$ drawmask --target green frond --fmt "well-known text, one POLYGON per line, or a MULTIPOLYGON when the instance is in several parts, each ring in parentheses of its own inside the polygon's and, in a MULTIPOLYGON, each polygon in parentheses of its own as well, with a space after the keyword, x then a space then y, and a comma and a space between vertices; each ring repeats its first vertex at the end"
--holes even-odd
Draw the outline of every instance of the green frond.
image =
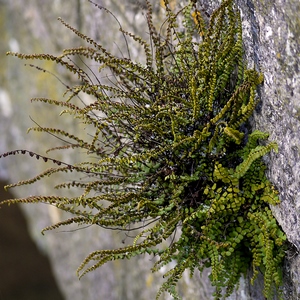
POLYGON ((86 217, 75 217, 59 222, 53 225, 45 227, 41 232, 44 235, 45 232, 51 230, 57 229, 63 226, 69 225, 74 223, 79 224, 88 224, 87 219, 86 217))
POLYGON ((235 171, 235 175, 238 179, 239 178, 243 177, 252 164, 256 159, 260 158, 269 152, 273 149, 276 151, 278 151, 278 147, 276 143, 271 142, 266 146, 258 146, 251 150, 249 154, 240 165, 238 165, 235 171))
POLYGON ((69 198, 65 197, 53 196, 30 196, 26 198, 11 199, 7 200, 1 202, 0 205, 7 205, 21 203, 44 203, 53 204, 55 205, 59 203, 67 203, 69 202, 69 198))
POLYGON ((28 130, 28 132, 33 131, 37 132, 41 132, 50 133, 56 135, 60 135, 64 137, 68 138, 76 142, 80 145, 81 148, 85 148, 90 150, 91 151, 95 150, 95 148, 91 147, 89 143, 72 134, 71 134, 66 131, 62 129, 45 127, 30 127, 28 130))
POLYGON ((68 144, 51 147, 48 151, 73 149, 85 152, 82 161, 70 164, 26 150, 14 150, 0 155, 4 157, 20 154, 27 154, 34 158, 52 162, 55 166, 30 179, 11 184, 7 188, 35 183, 45 177, 58 175, 62 172, 74 173, 75 179, 58 182, 54 188, 62 190, 74 189, 77 196, 33 196, 5 201, 0 204, 27 203, 48 203, 72 214, 71 218, 45 228, 43 232, 71 224, 100 226, 107 229, 128 230, 137 230, 131 245, 117 249, 97 250, 88 255, 77 270, 79 277, 97 269, 107 262, 147 253, 159 257, 151 270, 157 271, 173 262, 174 266, 165 274, 166 280, 158 291, 157 299, 166 291, 175 299, 180 299, 176 287, 185 270, 193 271, 211 267, 211 282, 216 288, 214 296, 216 300, 231 296, 241 277, 252 266, 255 280, 259 269, 265 277, 264 296, 272 300, 272 290, 279 289, 281 282, 280 270, 284 255, 286 237, 268 207, 279 203, 278 193, 265 176, 266 167, 261 158, 273 150, 277 153, 278 149, 276 142, 269 142, 263 147, 259 142, 268 138, 268 134, 256 130, 250 133, 248 120, 259 100, 256 91, 264 76, 255 70, 248 69, 244 61, 241 18, 234 0, 223 0, 221 4, 212 14, 209 23, 197 8, 194 0, 175 12, 166 0, 162 1, 165 20, 159 29, 154 26, 151 2, 146 0, 146 22, 148 26, 149 41, 124 30, 112 12, 91 1, 92 5, 110 15, 117 23, 127 46, 128 54, 120 57, 114 55, 100 44, 62 20, 63 24, 88 45, 82 47, 66 49, 61 55, 7 53, 23 59, 49 60, 78 76, 80 83, 74 86, 67 86, 63 101, 36 97, 31 101, 62 108, 61 116, 83 124, 87 131, 78 133, 65 129, 37 126, 28 130, 48 133, 63 139, 68 144), (143 61, 135 61, 130 58, 129 43, 135 43, 144 53, 143 61), (104 84, 99 80, 91 81, 91 71, 94 78, 109 73, 111 77, 110 84, 104 84), (73 64, 71 58, 79 55, 84 61, 85 69, 73 64), (99 65, 98 74, 94 74, 85 61, 99 65), (76 98, 85 93, 91 100, 86 104, 76 98), (172 238, 172 242, 167 248, 162 245, 163 241, 172 238))
POLYGON ((32 178, 27 180, 23 180, 16 183, 10 184, 5 186, 5 190, 7 190, 14 187, 26 185, 32 184, 40 180, 44 177, 48 177, 60 172, 66 172, 70 169, 69 168, 65 166, 63 167, 55 168, 51 168, 46 170, 43 172, 32 178))

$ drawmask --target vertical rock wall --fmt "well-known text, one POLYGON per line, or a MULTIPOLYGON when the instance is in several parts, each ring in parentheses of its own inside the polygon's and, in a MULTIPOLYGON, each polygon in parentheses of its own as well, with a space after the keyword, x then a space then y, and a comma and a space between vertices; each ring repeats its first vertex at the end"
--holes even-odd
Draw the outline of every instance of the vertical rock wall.
POLYGON ((262 101, 258 107, 253 120, 254 127, 270 133, 270 140, 277 141, 279 148, 279 154, 272 153, 265 159, 268 166, 268 177, 278 189, 280 194, 281 204, 273 208, 273 212, 286 234, 291 245, 287 255, 284 273, 284 293, 285 299, 300 299, 300 262, 298 252, 300 248, 300 116, 300 12, 300 2, 296 0, 283 1, 279 0, 271 0, 260 1, 240 1, 243 14, 243 20, 248 38, 245 43, 246 54, 251 62, 264 73, 264 83, 260 91, 262 101))

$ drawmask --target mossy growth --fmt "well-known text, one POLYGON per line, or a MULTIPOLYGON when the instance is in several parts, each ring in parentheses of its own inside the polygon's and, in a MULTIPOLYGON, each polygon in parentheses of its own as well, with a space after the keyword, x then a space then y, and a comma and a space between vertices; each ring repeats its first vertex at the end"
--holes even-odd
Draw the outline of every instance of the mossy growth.
MULTIPOLYGON (((255 70, 247 69, 243 61, 241 19, 233 0, 225 0, 213 13, 208 24, 197 9, 195 0, 175 13, 164 0, 166 18, 160 30, 154 27, 151 4, 147 1, 146 19, 150 37, 149 42, 120 28, 127 40, 132 39, 144 49, 146 59, 144 64, 123 56, 115 56, 101 45, 63 21, 64 25, 85 41, 89 46, 64 50, 61 55, 8 53, 23 59, 39 59, 52 61, 78 76, 81 85, 67 87, 67 97, 62 100, 40 98, 32 100, 63 107, 64 116, 68 114, 89 128, 85 138, 69 133, 66 129, 35 127, 30 130, 51 133, 69 141, 63 146, 58 146, 51 149, 86 149, 87 160, 73 165, 25 150, 16 150, 1 155, 26 154, 54 162, 54 167, 33 178, 8 186, 12 187, 34 183, 45 177, 67 172, 78 173, 78 180, 61 183, 55 188, 78 189, 84 191, 79 197, 69 197, 36 195, 26 198, 9 200, 4 203, 48 203, 73 214, 72 218, 48 227, 44 231, 73 223, 98 225, 104 228, 126 230, 138 224, 143 224, 141 231, 135 237, 131 245, 123 248, 93 251, 78 268, 78 275, 82 276, 109 261, 128 258, 145 253, 158 257, 151 271, 156 271, 174 260, 175 266, 165 274, 166 280, 158 292, 157 300, 165 290, 178 300, 176 285, 185 270, 202 270, 207 267, 212 267, 210 278, 216 288, 215 299, 230 296, 242 275, 252 266, 254 281, 260 271, 264 277, 264 296, 270 299, 281 283, 281 265, 284 255, 284 242, 286 238, 273 216, 269 206, 279 204, 277 192, 265 176, 265 165, 260 158, 272 150, 277 151, 277 144, 271 141, 262 146, 257 143, 268 138, 268 134, 256 130, 251 133, 248 121, 258 101, 256 90, 263 80, 263 76, 255 70), (73 63, 72 56, 79 56, 99 65, 99 74, 92 79, 89 68, 85 70, 73 63), (93 100, 88 104, 76 104, 75 98, 84 92, 93 100), (111 75, 109 84, 102 83, 100 78, 108 69, 111 75), (166 249, 162 244, 169 237, 171 241, 166 249)), ((94 4, 99 9, 106 9, 94 4)))

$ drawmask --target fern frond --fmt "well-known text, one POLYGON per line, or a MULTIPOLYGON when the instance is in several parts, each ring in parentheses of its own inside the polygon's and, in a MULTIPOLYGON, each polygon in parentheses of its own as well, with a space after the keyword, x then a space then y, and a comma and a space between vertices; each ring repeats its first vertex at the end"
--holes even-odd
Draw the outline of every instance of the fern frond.
POLYGON ((36 182, 40 180, 44 177, 49 177, 53 175, 54 174, 61 172, 67 172, 69 171, 69 167, 65 166, 63 167, 52 168, 45 170, 45 171, 30 179, 26 180, 19 181, 19 182, 7 185, 5 187, 6 190, 11 188, 19 186, 28 185, 36 182))
POLYGON ((84 150, 84 159, 73 165, 26 150, 17 150, 4 153, 0 157, 22 154, 53 163, 57 166, 49 169, 36 176, 8 186, 13 187, 35 183, 45 177, 58 175, 62 172, 74 172, 75 179, 57 183, 55 189, 74 189, 77 196, 64 197, 56 196, 33 196, 5 201, 0 204, 27 203, 48 203, 72 214, 71 218, 45 228, 43 232, 71 224, 99 226, 109 230, 121 230, 134 232, 133 243, 127 247, 95 251, 88 255, 76 271, 80 278, 109 261, 128 258, 145 253, 159 257, 151 271, 157 271, 173 262, 175 266, 165 273, 167 280, 158 291, 157 298, 166 291, 175 299, 180 299, 175 287, 187 268, 193 273, 197 269, 202 271, 204 267, 211 267, 211 282, 216 287, 215 300, 232 294, 242 274, 252 265, 255 280, 259 267, 265 277, 265 296, 271 300, 271 290, 280 286, 280 268, 284 254, 285 236, 268 206, 279 204, 278 193, 265 176, 266 167, 261 158, 272 150, 278 151, 277 143, 271 142, 264 146, 258 144, 260 139, 266 139, 268 135, 259 131, 251 131, 248 121, 258 101, 257 87, 263 80, 263 76, 255 70, 248 69, 244 61, 241 18, 234 0, 223 0, 208 22, 198 9, 196 1, 192 0, 178 10, 173 9, 168 0, 161 1, 166 18, 158 29, 154 24, 150 1, 146 0, 146 21, 148 28, 149 41, 132 33, 125 31, 113 13, 93 1, 89 0, 95 7, 109 14, 115 20, 124 39, 127 55, 116 56, 96 41, 60 19, 61 23, 84 41, 87 46, 65 49, 61 55, 7 53, 22 59, 38 59, 52 61, 78 77, 80 83, 73 86, 66 85, 65 100, 35 98, 31 101, 62 108, 61 116, 83 124, 86 130, 85 135, 69 130, 36 125, 28 130, 51 134, 66 144, 51 147, 48 151, 74 149, 84 150), (134 61, 130 55, 129 42, 135 43, 145 55, 140 61, 134 61), (81 57, 83 67, 78 66, 75 62, 76 55, 81 57), (168 248, 161 244, 167 239, 172 240, 168 248), (99 65, 98 74, 88 65, 99 65), (83 101, 82 94, 89 96, 89 102, 83 101), (102 84, 102 75, 106 78, 102 84))
POLYGON ((247 158, 238 166, 237 167, 235 171, 235 176, 238 178, 240 178, 245 175, 245 174, 250 167, 253 162, 257 159, 260 158, 273 149, 278 152, 278 148, 277 143, 270 142, 267 146, 258 146, 250 151, 250 152, 247 158))
POLYGON ((57 229, 63 226, 69 225, 74 223, 79 224, 89 224, 90 222, 90 220, 85 217, 75 217, 59 222, 53 225, 45 227, 41 232, 44 235, 45 232, 51 230, 57 229))

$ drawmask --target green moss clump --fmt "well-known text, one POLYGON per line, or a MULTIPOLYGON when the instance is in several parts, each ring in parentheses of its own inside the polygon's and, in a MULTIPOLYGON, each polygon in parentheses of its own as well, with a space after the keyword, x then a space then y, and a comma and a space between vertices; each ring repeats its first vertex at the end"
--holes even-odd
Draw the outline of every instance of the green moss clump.
MULTIPOLYGON (((280 269, 284 253, 283 245, 286 238, 272 214, 269 205, 279 204, 277 192, 265 176, 265 166, 260 158, 272 150, 277 151, 277 145, 271 142, 263 146, 258 145, 259 140, 265 140, 269 135, 258 131, 250 132, 247 122, 257 103, 256 88, 264 79, 257 71, 246 68, 243 62, 241 20, 233 1, 225 0, 211 16, 209 24, 205 22, 193 1, 175 14, 164 0, 166 19, 162 30, 158 30, 153 26, 151 5, 146 0, 148 9, 146 15, 150 37, 149 42, 120 28, 126 38, 131 38, 143 47, 146 59, 145 65, 134 61, 127 57, 116 57, 95 41, 81 33, 63 21, 61 22, 91 46, 68 49, 59 56, 44 54, 29 55, 9 53, 23 59, 40 59, 53 61, 79 76, 81 85, 67 88, 68 99, 60 101, 42 98, 33 100, 63 107, 64 114, 69 114, 93 129, 92 139, 88 133, 85 140, 62 129, 37 127, 31 129, 61 136, 73 141, 59 149, 75 148, 86 149, 89 160, 72 165, 30 152, 30 156, 41 157, 58 165, 33 178, 10 186, 30 184, 46 176, 52 176, 62 172, 78 172, 80 179, 84 173, 88 179, 62 183, 56 188, 76 188, 85 190, 79 197, 37 196, 7 201, 25 203, 46 202, 72 213, 74 217, 44 229, 48 230, 72 223, 85 224, 124 230, 137 224, 144 224, 142 230, 134 239, 132 245, 118 249, 96 251, 87 256, 78 269, 79 277, 96 269, 108 261, 127 258, 145 253, 159 257, 153 268, 154 272, 174 260, 176 266, 165 274, 166 280, 158 292, 157 299, 166 290, 176 299, 180 299, 175 288, 184 271, 212 267, 211 281, 216 287, 215 299, 231 295, 241 276, 252 266, 254 273, 252 282, 259 272, 263 273, 265 281, 264 295, 271 300, 274 289, 279 288, 281 281, 280 269), (92 81, 88 71, 78 67, 68 58, 78 55, 99 64, 99 72, 110 71, 114 80, 110 85, 103 84, 100 80, 92 81), (79 93, 86 93, 94 100, 90 103, 78 105, 75 100, 79 93), (178 238, 174 238, 167 249, 162 246, 163 241, 174 236, 176 231, 178 238), (178 19, 185 30, 178 29, 178 19)), ((4 155, 29 152, 25 150, 16 150, 4 155)))

